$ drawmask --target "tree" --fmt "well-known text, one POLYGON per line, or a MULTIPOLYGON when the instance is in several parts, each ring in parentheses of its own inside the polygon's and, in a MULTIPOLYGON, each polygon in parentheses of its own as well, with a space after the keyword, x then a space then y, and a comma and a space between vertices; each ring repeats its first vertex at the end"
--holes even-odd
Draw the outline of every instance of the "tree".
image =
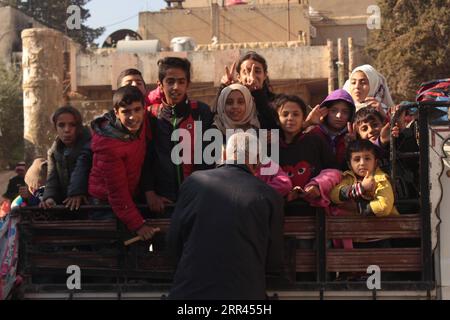
POLYGON ((85 5, 91 0, 7 0, 1 1, 17 8, 38 21, 48 26, 64 33, 76 41, 85 46, 90 44, 104 32, 104 28, 100 28, 92 29, 84 24, 90 16, 89 10, 85 9, 85 5), (74 13, 71 11, 67 12, 70 5, 75 5, 80 9, 79 13, 80 21, 80 28, 70 29, 67 25, 68 19, 72 19, 74 13))
POLYGON ((13 163, 19 161, 23 161, 24 154, 23 143, 23 97, 21 79, 20 73, 15 71, 4 65, 0 64, 0 142, 0 153, 1 157, 0 162, 13 163))
POLYGON ((387 79, 391 93, 395 101, 399 102, 403 100, 413 101, 417 90, 421 83, 430 80, 450 77, 450 0, 382 0, 378 1, 381 11, 381 29, 370 32, 367 49, 367 53, 374 61, 374 65, 387 79))

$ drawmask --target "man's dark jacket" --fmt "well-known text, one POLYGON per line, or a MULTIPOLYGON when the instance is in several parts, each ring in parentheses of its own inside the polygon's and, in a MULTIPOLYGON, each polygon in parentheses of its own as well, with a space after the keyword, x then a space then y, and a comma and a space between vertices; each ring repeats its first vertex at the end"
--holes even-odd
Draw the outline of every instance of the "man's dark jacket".
POLYGON ((174 255, 178 263, 173 286, 168 298, 175 299, 265 299, 265 272, 280 272, 282 267, 283 227, 283 202, 281 197, 269 186, 252 175, 245 165, 227 164, 216 169, 195 172, 181 185, 179 198, 172 216, 170 229, 167 238, 169 249, 174 255))

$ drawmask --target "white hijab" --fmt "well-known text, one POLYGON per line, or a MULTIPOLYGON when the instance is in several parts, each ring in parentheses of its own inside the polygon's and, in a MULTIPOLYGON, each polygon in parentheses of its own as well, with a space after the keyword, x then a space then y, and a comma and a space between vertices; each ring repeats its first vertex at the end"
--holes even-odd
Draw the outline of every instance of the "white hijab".
POLYGON ((249 90, 245 86, 236 83, 226 87, 222 90, 219 97, 214 111, 216 114, 214 118, 214 125, 224 134, 226 133, 226 129, 245 129, 253 128, 257 129, 261 127, 256 113, 256 107, 252 96, 249 90), (240 121, 234 121, 228 117, 225 111, 226 100, 231 92, 236 90, 240 91, 244 98, 246 106, 244 116, 240 121))
MULTIPOLYGON (((353 70, 351 75, 349 79, 345 82, 343 89, 351 94, 350 85, 351 78, 355 73, 359 71, 363 72, 366 76, 368 80, 369 84, 369 90, 368 97, 372 97, 376 98, 384 105, 383 108, 385 109, 395 106, 390 93, 385 77, 382 75, 374 68, 369 64, 359 66, 353 70)), ((356 111, 365 106, 365 103, 359 103, 355 100, 356 111)))

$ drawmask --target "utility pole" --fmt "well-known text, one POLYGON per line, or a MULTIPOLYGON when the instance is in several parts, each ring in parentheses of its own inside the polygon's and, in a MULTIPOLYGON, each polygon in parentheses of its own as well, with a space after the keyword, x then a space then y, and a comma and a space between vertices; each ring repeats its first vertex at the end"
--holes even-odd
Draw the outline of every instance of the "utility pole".
POLYGON ((288 24, 287 28, 288 36, 288 41, 290 41, 290 0, 287 0, 287 4, 288 18, 288 24))

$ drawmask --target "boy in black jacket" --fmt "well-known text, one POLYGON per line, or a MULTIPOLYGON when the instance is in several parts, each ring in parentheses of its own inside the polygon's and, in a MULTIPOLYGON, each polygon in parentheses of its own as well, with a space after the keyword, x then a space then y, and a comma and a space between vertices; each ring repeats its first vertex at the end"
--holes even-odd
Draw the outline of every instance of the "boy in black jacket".
POLYGON ((153 141, 149 146, 143 171, 143 185, 147 202, 151 211, 162 212, 167 204, 176 201, 180 185, 193 171, 203 168, 204 164, 194 164, 194 153, 195 143, 202 141, 202 137, 196 137, 194 122, 202 122, 202 135, 212 125, 212 114, 208 105, 201 102, 190 100, 186 94, 191 81, 190 62, 186 59, 174 57, 167 57, 158 61, 159 73, 158 86, 164 94, 161 104, 151 106, 149 114, 153 141), (182 142, 190 144, 191 154, 182 155, 183 160, 180 164, 176 164, 178 159, 172 159, 172 150, 181 140, 178 128, 189 131, 189 141, 182 142), (190 161, 184 161, 186 155, 190 161), (177 139, 172 140, 173 133, 177 139))

